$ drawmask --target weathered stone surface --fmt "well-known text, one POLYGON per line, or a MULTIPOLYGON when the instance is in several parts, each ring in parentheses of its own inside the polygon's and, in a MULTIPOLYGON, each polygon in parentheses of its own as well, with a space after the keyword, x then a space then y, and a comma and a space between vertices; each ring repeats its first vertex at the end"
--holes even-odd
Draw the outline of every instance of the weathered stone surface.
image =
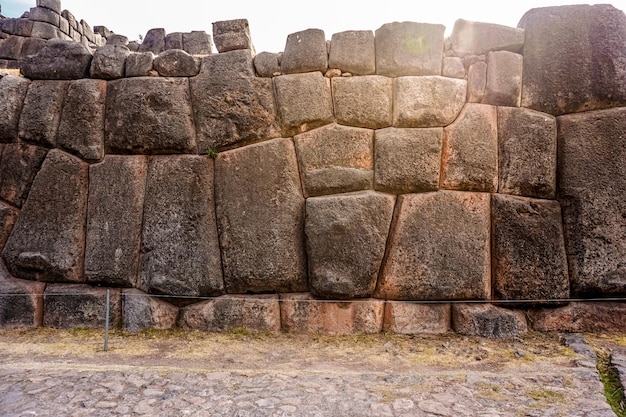
POLYGON ((443 60, 442 76, 446 77, 464 79, 466 74, 464 65, 462 59, 458 57, 444 57, 443 60))
POLYGON ((302 195, 294 146, 290 139, 276 139, 219 154, 216 160, 216 206, 221 246, 225 285, 229 293, 264 292, 299 292, 307 290, 306 262, 304 239, 304 199, 302 195))
POLYGON ((554 309, 550 309, 532 310, 528 311, 529 321, 533 328, 538 331, 556 331, 606 333, 622 333, 626 331, 626 303, 621 302, 573 302, 566 306, 554 309))
POLYGON ((181 49, 182 50, 184 48, 183 43, 183 33, 181 32, 176 32, 172 33, 168 33, 165 37, 165 50, 181 49))
POLYGON ((280 136, 277 120, 271 79, 255 78, 251 50, 238 50, 209 56, 203 59, 200 75, 191 79, 190 83, 197 134, 198 152, 205 153, 210 149, 222 150, 280 136))
POLYGON ((254 57, 254 65, 257 75, 261 77, 271 77, 275 75, 280 73, 279 53, 261 52, 254 57))
POLYGON ((30 37, 32 33, 33 25, 34 22, 28 19, 24 18, 20 18, 18 19, 5 19, 1 29, 8 33, 19 36, 30 37), (5 23, 7 22, 10 27, 6 28, 5 23))
POLYGON ((337 302, 317 301, 309 294, 283 294, 281 298, 281 315, 283 331, 297 333, 319 333, 333 335, 355 334, 362 333, 378 333, 382 331, 385 301, 381 300, 365 299, 352 302, 337 302))
POLYGON ((472 103, 480 103, 484 98, 487 79, 487 71, 488 67, 486 62, 479 61, 473 64, 469 67, 468 75, 467 96, 467 102, 472 103))
POLYGON ((376 68, 375 40, 373 31, 346 31, 338 33, 332 35, 329 57, 329 68, 335 68, 339 69, 343 72, 348 72, 354 75, 368 75, 375 74, 376 68))
POLYGON ((92 61, 90 71, 91 78, 95 78, 109 80, 121 78, 125 77, 125 65, 127 57, 131 54, 130 50, 125 46, 120 46, 107 45, 103 46, 99 46, 95 51, 92 61))
POLYGON ((599 5, 578 5, 540 8, 532 9, 523 16, 519 24, 525 31, 522 106, 556 115, 614 107, 626 104, 626 16, 623 12, 608 4, 599 5))
POLYGON ((463 19, 458 19, 455 23, 451 37, 451 49, 458 55, 485 54, 491 51, 503 51, 520 52, 524 44, 524 30, 519 28, 515 28, 489 23, 468 21, 463 19))
POLYGON ((375 166, 374 185, 376 190, 399 194, 428 191, 436 191, 439 186, 440 166, 443 135, 443 128, 415 129, 388 128, 375 131, 375 166))
POLYGON ((375 31, 376 59, 376 73, 390 77, 413 76, 441 75, 445 26, 425 23, 405 22, 395 22, 385 24, 375 31))
POLYGON ((108 82, 107 93, 105 143, 107 153, 196 153, 195 135, 188 81, 183 78, 128 78, 108 82))
POLYGON ((373 146, 374 130, 345 127, 340 125, 333 124, 304 133, 294 137, 304 192, 305 197, 354 191, 373 188, 373 146))
MULTIPOLYGON (((130 41, 126 46, 134 53, 138 53, 139 48, 139 44, 140 45, 138 41, 130 41)), ((152 54, 153 55, 151 51, 150 54, 152 54)))
POLYGON ((109 37, 108 37, 106 41, 106 45, 113 46, 124 46, 128 47, 129 41, 127 37, 122 35, 116 34, 114 34, 109 37))
POLYGON ((248 22, 248 19, 236 19, 234 20, 220 21, 212 23, 213 38, 216 48, 219 53, 240 49, 249 49, 254 50, 248 22))
POLYGON ((578 296, 601 295, 626 295, 626 199, 626 163, 626 108, 612 109, 558 117, 558 197, 562 205, 564 231, 573 293, 578 296))
POLYGON ((147 158, 143 156, 130 156, 108 155, 103 162, 90 166, 89 175, 89 201, 87 219, 85 264, 85 276, 88 283, 130 287, 138 285, 138 273, 141 231, 147 167, 147 158))
POLYGON ((396 300, 464 300, 487 299, 490 294, 490 194, 441 191, 433 193, 399 195, 396 211, 392 225, 386 254, 375 297, 396 300))
POLYGON ((72 13, 67 10, 63 10, 61 13, 61 16, 66 19, 67 19, 69 24, 71 28, 76 29, 77 27, 77 22, 75 17, 72 13))
POLYGON ((49 40, 57 40, 62 38, 62 33, 56 25, 38 21, 33 21, 32 24, 31 36, 38 38, 49 40))
POLYGON ((81 19, 79 24, 82 28, 82 33, 87 40, 92 43, 94 43, 94 33, 91 27, 85 20, 81 19))
POLYGON ((45 283, 40 283, 21 280, 11 277, 4 265, 0 263, 0 300, 0 328, 14 328, 37 327, 42 325, 43 317, 43 295, 45 287, 45 283))
POLYGON ((325 72, 328 67, 328 55, 324 31, 319 29, 308 29, 303 31, 298 32, 288 35, 281 61, 281 72, 285 74, 304 73, 318 71, 325 72))
POLYGON ((552 300, 569 298, 569 285, 568 268, 561 222, 561 210, 558 202, 494 194, 492 198, 492 281, 494 298, 502 300, 552 300))
POLYGON ((163 77, 190 77, 198 75, 200 68, 200 60, 194 57, 181 49, 174 49, 170 50, 167 50, 158 55, 153 61, 154 69, 163 77))
POLYGON ((153 62, 155 55, 151 52, 144 52, 142 53, 136 52, 131 54, 126 58, 125 71, 125 77, 135 77, 150 76, 153 69, 153 62))
POLYGON ((63 103, 69 83, 66 81, 35 81, 30 84, 23 106, 19 123, 19 138, 24 141, 48 147, 52 147, 56 146, 57 140, 57 132, 63 103))
POLYGON ((46 45, 47 41, 42 39, 36 38, 23 38, 23 42, 21 48, 20 59, 24 60, 27 57, 38 54, 46 45))
POLYGON ((113 35, 113 32, 106 27, 107 26, 98 25, 93 27, 93 30, 95 34, 99 34, 104 38, 108 38, 113 35))
POLYGON ((333 119, 333 112, 330 81, 317 71, 308 73, 285 75, 274 78, 274 83, 276 94, 277 108, 284 135, 289 136, 319 127, 330 123, 333 119))
POLYGON ((57 141, 59 147, 88 161, 100 161, 104 156, 104 134, 105 118, 106 82, 102 80, 81 79, 70 82, 65 100, 58 130, 57 141))
POLYGON ((37 54, 26 57, 22 64, 22 72, 27 78, 34 79, 61 80, 78 79, 88 77, 92 56, 91 52, 82 44, 71 41, 54 39, 47 42, 45 46, 37 54))
POLYGON ((49 23, 55 26, 59 27, 60 17, 61 17, 59 13, 44 7, 36 7, 30 8, 29 15, 29 19, 36 21, 39 21, 49 23))
POLYGON ((212 41, 210 36, 204 31, 193 31, 189 33, 183 33, 183 49, 188 53, 192 55, 210 55, 212 52, 212 41))
POLYGON ((151 52, 157 55, 165 50, 165 37, 166 33, 163 28, 153 28, 148 31, 142 42, 139 46, 138 52, 151 52))
POLYGON ((60 0, 37 0, 36 3, 37 7, 47 8, 48 9, 53 11, 57 14, 61 15, 61 4, 60 0))
POLYGON ((8 59, 15 60, 20 59, 22 46, 25 38, 16 36, 9 36, 8 38, 0 40, 0 58, 4 59, 8 59))
POLYGON ((498 146, 497 123, 497 107, 481 104, 467 104, 455 122, 444 129, 444 142, 442 154, 442 163, 441 188, 469 191, 496 192, 498 184, 498 146))
POLYGON ((0 248, 3 248, 5 243, 8 238, 17 219, 19 215, 19 210, 4 203, 5 202, 0 202, 0 248))
POLYGON ((551 115, 524 108, 498 107, 498 142, 499 152, 498 156, 499 168, 498 192, 502 193, 541 198, 554 198, 556 190, 557 136, 556 119, 551 115))
POLYGON ((522 55, 505 51, 489 52, 487 63, 488 64, 485 92, 482 103, 501 106, 520 107, 521 98, 523 59, 522 55))
POLYGON ((456 119, 466 100, 467 81, 437 76, 412 76, 410 77, 400 77, 394 80, 394 98, 393 127, 440 127, 448 125, 456 119))
POLYGON ((465 335, 477 336, 500 339, 504 339, 513 338, 526 333, 528 329, 524 312, 504 309, 488 304, 454 304, 452 307, 452 327, 454 331, 460 334, 465 335))
POLYGON ((309 280, 312 294, 323 297, 344 299, 370 297, 374 291, 385 249, 386 243, 395 203, 395 196, 368 191, 363 192, 311 198, 307 199, 305 232, 307 245, 309 280))
MULTIPOLYGON (((106 311, 107 289, 92 287, 87 285, 65 284, 47 284, 44 294, 44 309, 43 326, 57 328, 104 328, 106 317, 106 311)), ((110 289, 110 304, 109 319, 111 328, 120 327, 122 314, 121 289, 110 289)))
POLYGON ((83 281, 83 273, 85 234, 85 217, 87 206, 88 172, 87 164, 59 150, 52 150, 48 154, 34 181, 28 198, 4 248, 3 257, 10 272, 17 277, 42 281, 67 281, 78 282, 83 281))
POLYGON ((268 295, 247 296, 227 295, 211 300, 187 306, 181 309, 179 324, 184 329, 218 332, 236 329, 244 329, 262 332, 280 332, 281 322, 279 300, 278 295, 268 295))
POLYGON ((372 76, 348 77, 337 77, 332 79, 333 102, 335 114, 338 123, 350 126, 377 129, 391 126, 393 119, 393 79, 381 76, 371 75, 372 76))
POLYGON ((176 323, 179 311, 179 308, 160 299, 152 297, 136 289, 126 289, 122 291, 122 329, 129 332, 138 332, 147 329, 171 329, 176 323))
POLYGON ((214 207, 213 161, 208 158, 199 156, 155 156, 150 159, 148 168, 141 249, 142 253, 139 288, 145 292, 184 296, 201 296, 221 294, 224 288, 214 207))
POLYGON ((0 77, 0 94, 3 98, 0 102, 0 143, 16 142, 18 138, 18 125, 23 105, 31 81, 21 77, 10 75, 0 77))
POLYGON ((0 163, 0 198, 19 208, 23 205, 27 198, 33 181, 43 162, 48 149, 26 144, 5 144, 0 163))
POLYGON ((401 334, 444 334, 450 331, 451 325, 451 308, 450 304, 425 304, 391 301, 387 301, 385 306, 384 325, 384 330, 401 334))

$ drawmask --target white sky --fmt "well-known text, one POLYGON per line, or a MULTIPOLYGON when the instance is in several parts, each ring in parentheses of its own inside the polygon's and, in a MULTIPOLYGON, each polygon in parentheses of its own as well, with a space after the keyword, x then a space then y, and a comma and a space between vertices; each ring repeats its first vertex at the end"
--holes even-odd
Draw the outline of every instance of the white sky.
MULTIPOLYGON (((127 36, 132 41, 152 28, 163 27, 167 33, 180 31, 203 30, 212 34, 212 22, 226 20, 244 18, 248 19, 254 45, 257 52, 265 51, 276 52, 284 50, 286 38, 291 33, 311 28, 323 29, 328 40, 335 33, 347 30, 375 30, 384 24, 396 21, 407 21, 445 24, 446 34, 450 33, 457 18, 515 26, 526 11, 532 8, 566 4, 586 4, 590 3, 564 0, 487 1, 483 0, 437 0, 426 2, 399 0, 368 1, 360 0, 349 0, 305 2, 290 0, 222 0, 218 1, 180 0, 161 1, 157 0, 62 0, 62 8, 70 11, 78 20, 83 19, 93 26, 102 24, 114 32, 127 36)), ((0 0, 3 16, 17 17, 35 5, 36 0, 0 0)), ((621 10, 626 10, 626 0, 606 1, 621 10)))

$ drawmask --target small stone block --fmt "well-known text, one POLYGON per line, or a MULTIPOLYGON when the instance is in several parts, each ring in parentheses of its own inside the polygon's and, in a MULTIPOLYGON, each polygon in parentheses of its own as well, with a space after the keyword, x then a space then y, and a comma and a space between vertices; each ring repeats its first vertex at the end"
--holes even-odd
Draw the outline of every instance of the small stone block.
POLYGON ((376 68, 375 39, 372 31, 346 31, 338 33, 332 35, 329 57, 329 68, 336 68, 354 75, 368 75, 375 74, 376 68))
POLYGON ((391 301, 387 301, 385 306, 384 325, 384 330, 395 333, 412 335, 417 334, 427 334, 431 335, 444 334, 450 331, 451 327, 451 308, 450 304, 427 304, 391 301))

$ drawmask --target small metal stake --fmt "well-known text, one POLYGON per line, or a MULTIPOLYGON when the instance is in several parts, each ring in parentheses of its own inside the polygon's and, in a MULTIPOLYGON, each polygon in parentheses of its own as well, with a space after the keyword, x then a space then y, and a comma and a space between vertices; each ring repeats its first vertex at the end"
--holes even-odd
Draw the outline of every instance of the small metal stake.
POLYGON ((109 328, 109 324, 110 302, 110 289, 107 289, 106 300, 106 310, 105 325, 104 346, 104 352, 108 351, 108 346, 109 328))

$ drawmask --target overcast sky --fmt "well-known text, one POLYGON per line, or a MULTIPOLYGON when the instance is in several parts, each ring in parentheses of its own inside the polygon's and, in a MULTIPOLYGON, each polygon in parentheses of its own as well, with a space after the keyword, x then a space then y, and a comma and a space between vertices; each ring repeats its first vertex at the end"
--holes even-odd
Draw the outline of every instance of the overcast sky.
MULTIPOLYGON (((150 0, 62 0, 62 7, 70 11, 78 20, 83 19, 92 26, 103 25, 114 32, 127 36, 132 40, 144 35, 151 28, 163 27, 168 32, 203 30, 212 34, 212 23, 216 21, 245 18, 249 21, 253 43, 258 52, 265 51, 276 52, 283 51, 288 34, 311 28, 323 29, 328 40, 335 33, 348 30, 375 30, 386 23, 397 21, 407 21, 445 24, 446 34, 450 33, 457 18, 515 26, 526 11, 532 8, 566 4, 585 4, 589 2, 542 0, 502 1, 437 0, 425 2, 408 2, 404 0, 390 0, 374 1, 352 0, 301 2, 290 0, 223 0, 214 2, 194 0, 172 0, 168 1, 150 0)), ((3 16, 17 17, 37 4, 35 0, 0 0, 3 16)), ((626 10, 626 0, 607 1, 621 10, 626 10)))

